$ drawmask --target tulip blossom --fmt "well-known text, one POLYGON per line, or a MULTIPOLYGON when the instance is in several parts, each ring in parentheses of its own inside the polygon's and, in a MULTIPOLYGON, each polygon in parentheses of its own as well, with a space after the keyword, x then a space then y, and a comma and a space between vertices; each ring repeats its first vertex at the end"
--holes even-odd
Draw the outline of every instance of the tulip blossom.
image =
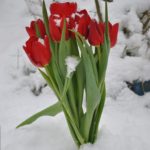
MULTIPOLYGON (((55 16, 51 15, 49 19, 49 24, 50 34, 53 41, 58 42, 61 40, 61 36, 64 24, 64 19, 66 18, 62 18, 55 16)), ((66 40, 69 39, 68 27, 68 23, 66 23, 66 40)))
POLYGON ((119 24, 117 23, 113 25, 110 23, 109 24, 109 30, 110 42, 110 46, 111 48, 114 47, 117 41, 118 32, 119 24))
POLYGON ((50 11, 53 16, 54 14, 66 17, 69 17, 70 16, 77 11, 77 4, 75 3, 68 3, 70 2, 60 3, 57 2, 50 5, 50 11))
POLYGON ((98 46, 104 42, 104 25, 101 23, 98 24, 96 21, 97 20, 92 20, 90 23, 89 29, 88 40, 91 45, 98 46))
MULTIPOLYGON (((92 20, 90 24, 89 31, 88 39, 90 44, 96 46, 102 44, 103 44, 104 40, 105 25, 106 27, 105 23, 101 23, 100 21, 99 25, 95 20, 92 20)), ((117 23, 113 25, 109 22, 109 30, 110 46, 112 49, 113 45, 114 47, 117 41, 118 32, 119 24, 117 23)))
POLYGON ((44 25, 43 21, 40 19, 36 20, 38 21, 32 21, 30 25, 30 27, 26 27, 26 30, 30 37, 34 36, 38 36, 36 34, 36 23, 37 25, 41 39, 42 37, 43 39, 46 34, 45 26, 44 25))
POLYGON ((26 46, 23 46, 24 49, 31 62, 37 67, 43 67, 49 64, 49 63, 51 59, 51 55, 49 43, 48 38, 46 35, 44 39, 45 40, 39 39, 36 37, 32 37, 34 36, 30 37, 28 41, 26 42, 26 46))
POLYGON ((70 3, 68 2, 64 3, 60 3, 56 2, 56 3, 51 4, 50 9, 51 15, 49 18, 49 22, 50 34, 53 41, 59 42, 61 38, 62 31, 64 23, 64 18, 66 21, 66 40, 70 39, 68 38, 73 38, 75 37, 73 32, 69 31, 71 30, 74 30, 79 32, 80 34, 86 38, 87 38, 88 34, 88 27, 90 23, 91 20, 90 17, 85 9, 80 11, 77 11, 77 4, 75 3, 70 3))
POLYGON ((80 34, 86 38, 87 38, 88 34, 88 27, 90 23, 91 19, 86 10, 80 10, 82 11, 78 12, 79 16, 77 14, 76 16, 76 20, 78 25, 77 30, 80 34))

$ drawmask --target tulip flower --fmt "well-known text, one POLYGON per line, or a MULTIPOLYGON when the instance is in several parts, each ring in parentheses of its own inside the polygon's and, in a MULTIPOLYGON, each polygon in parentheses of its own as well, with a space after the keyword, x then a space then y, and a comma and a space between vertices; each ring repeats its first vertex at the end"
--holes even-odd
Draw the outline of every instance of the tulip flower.
POLYGON ((87 38, 88 32, 88 26, 91 20, 86 10, 82 10, 78 12, 77 11, 77 4, 75 3, 68 3, 70 2, 63 3, 59 3, 57 2, 50 5, 50 9, 51 15, 49 20, 50 30, 51 35, 53 40, 59 42, 61 37, 61 33, 63 25, 59 28, 58 23, 58 21, 61 25, 63 23, 57 19, 65 18, 67 21, 67 25, 66 34, 66 39, 69 39, 69 37, 74 38, 74 33, 70 32, 69 29, 76 29, 79 33, 87 38), (69 33, 69 36, 68 34, 69 33))
POLYGON ((104 25, 101 23, 98 24, 96 21, 97 20, 91 20, 89 27, 89 29, 88 40, 91 45, 98 46, 104 42, 104 25))
POLYGON ((114 47, 117 41, 118 32, 119 24, 117 23, 113 25, 109 22, 109 30, 110 42, 110 46, 111 48, 114 47))
POLYGON ((68 3, 70 2, 60 3, 57 2, 50 5, 50 11, 53 16, 54 14, 66 17, 69 17, 70 16, 77 11, 77 4, 75 3, 68 3))
MULTIPOLYGON (((51 15, 49 19, 49 24, 50 34, 53 41, 58 42, 61 40, 61 36, 64 24, 64 19, 66 18, 61 18, 54 15, 51 15)), ((70 39, 69 38, 68 27, 68 22, 66 25, 66 40, 70 39)))
POLYGON ((54 16, 50 16, 49 20, 49 24, 50 34, 53 41, 55 41, 59 42, 61 38, 61 35, 60 24, 59 27, 55 21, 55 20, 54 16))
POLYGON ((44 39, 45 40, 39 39, 36 37, 32 36, 32 38, 31 36, 27 42, 26 41, 26 46, 23 46, 24 49, 31 62, 37 67, 43 67, 49 64, 51 59, 51 55, 49 43, 48 38, 46 35, 44 39))
POLYGON ((88 27, 90 23, 91 19, 86 10, 80 10, 82 11, 78 12, 79 16, 76 17, 76 19, 78 26, 77 30, 80 34, 86 38, 87 38, 88 34, 88 27))
POLYGON ((26 27, 26 30, 30 37, 34 36, 38 36, 36 34, 36 23, 40 34, 41 39, 42 37, 43 39, 46 34, 46 32, 44 24, 42 20, 40 19, 36 20, 38 21, 32 21, 30 25, 30 27, 26 27))
MULTIPOLYGON (((103 23, 99 23, 99 25, 96 21, 92 20, 94 21, 91 21, 89 29, 89 33, 88 38, 90 44, 95 46, 98 45, 102 44, 104 41, 104 40, 105 24, 103 23)), ((114 47, 117 41, 118 32, 119 24, 117 23, 113 25, 109 22, 109 32, 110 42, 110 46, 111 48, 114 47)))
POLYGON ((49 18, 50 36, 51 35, 53 41, 59 42, 61 38, 61 35, 63 27, 64 20, 65 18, 67 23, 66 26, 66 40, 70 39, 68 38, 73 38, 75 37, 73 32, 69 31, 72 30, 72 29, 77 31, 83 36, 86 38, 87 38, 88 34, 88 27, 90 23, 91 19, 86 10, 85 9, 77 12, 77 4, 75 3, 68 3, 70 2, 63 3, 59 3, 57 2, 50 5, 50 7, 51 16, 49 18))

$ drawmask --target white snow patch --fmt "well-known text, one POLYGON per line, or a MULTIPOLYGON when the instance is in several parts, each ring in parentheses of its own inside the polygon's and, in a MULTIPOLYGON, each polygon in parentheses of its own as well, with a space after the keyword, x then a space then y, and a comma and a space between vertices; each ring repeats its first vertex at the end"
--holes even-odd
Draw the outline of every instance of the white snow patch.
POLYGON ((67 67, 67 77, 70 77, 71 73, 75 71, 77 66, 78 66, 79 62, 80 62, 79 58, 74 56, 68 56, 65 60, 67 67))

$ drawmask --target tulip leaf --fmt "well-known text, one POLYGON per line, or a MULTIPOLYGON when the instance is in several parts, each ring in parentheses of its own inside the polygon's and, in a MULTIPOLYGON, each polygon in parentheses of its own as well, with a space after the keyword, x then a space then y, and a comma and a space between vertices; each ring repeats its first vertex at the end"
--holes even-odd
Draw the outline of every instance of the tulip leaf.
MULTIPOLYGON (((84 60, 80 59, 81 60, 79 65, 77 66, 76 71, 74 74, 74 77, 72 78, 74 87, 74 91, 76 92, 75 94, 76 96, 77 110, 78 108, 77 112, 78 110, 79 119, 80 121, 80 119, 83 115, 83 110, 82 106, 83 100, 83 96, 85 84, 85 73, 83 65, 83 61, 84 60)), ((71 51, 71 54, 76 56, 80 57, 79 55, 79 51, 76 39, 71 39, 71 41, 67 42, 70 47, 71 51)))
POLYGON ((47 35, 50 36, 49 27, 48 14, 47 13, 45 1, 43 0, 42 10, 44 21, 45 26, 47 35))
POLYGON ((42 9, 43 16, 45 28, 46 29, 46 33, 49 39, 51 49, 53 57, 54 60, 54 46, 55 46, 51 39, 50 35, 49 26, 48 14, 47 11, 45 1, 43 0, 42 9))
POLYGON ((93 117, 93 120, 92 125, 90 131, 90 137, 89 141, 92 143, 94 143, 95 140, 97 136, 98 131, 97 133, 98 129, 99 121, 100 121, 104 106, 106 97, 106 93, 105 82, 103 82, 103 85, 101 89, 102 96, 101 97, 99 105, 97 108, 93 117))
POLYGON ((70 53, 72 55, 74 55, 78 57, 79 55, 77 43, 75 39, 70 39, 66 41, 66 43, 67 49, 71 50, 70 53))
POLYGON ((92 49, 92 47, 88 45, 87 41, 84 39, 84 36, 83 38, 79 32, 78 35, 82 40, 86 48, 87 52, 89 55, 90 60, 92 64, 93 69, 96 80, 96 81, 98 85, 98 73, 96 63, 92 49))
POLYGON ((107 51, 108 50, 109 52, 110 43, 109 32, 109 28, 108 15, 108 5, 106 0, 105 3, 105 22, 106 26, 105 31, 105 36, 108 47, 107 51))
POLYGON ((32 123, 38 119, 39 118, 43 116, 55 116, 62 111, 62 108, 60 102, 58 102, 56 103, 51 106, 50 106, 47 108, 35 114, 24 121, 15 128, 17 128, 27 125, 31 124, 32 123))
POLYGON ((51 77, 46 74, 46 73, 39 69, 40 72, 43 77, 46 81, 49 86, 53 89, 55 93, 58 98, 60 97, 60 94, 55 83, 54 82, 52 78, 49 78, 51 77))
POLYGON ((94 73, 92 64, 90 58, 89 54, 86 51, 85 43, 82 40, 82 43, 80 39, 76 34, 76 38, 82 54, 84 67, 85 69, 86 85, 85 84, 86 98, 86 108, 87 110, 85 115, 84 116, 84 121, 82 125, 82 128, 84 136, 86 140, 87 141, 88 141, 90 128, 92 123, 92 120, 94 112, 97 107, 99 103, 100 94, 98 86, 96 82, 96 79, 94 73))
POLYGON ((59 47, 59 53, 58 51, 59 55, 59 64, 61 72, 64 78, 66 75, 66 66, 65 61, 66 57, 70 55, 70 51, 71 50, 67 49, 65 37, 66 35, 66 20, 64 19, 63 31, 62 32, 61 39, 59 47))
POLYGON ((85 84, 85 73, 83 65, 83 63, 82 58, 80 62, 80 63, 77 68, 76 71, 75 76, 76 74, 76 80, 77 88, 76 87, 77 94, 77 103, 78 109, 79 117, 80 119, 83 114, 83 110, 82 106, 83 100, 83 96, 85 84))

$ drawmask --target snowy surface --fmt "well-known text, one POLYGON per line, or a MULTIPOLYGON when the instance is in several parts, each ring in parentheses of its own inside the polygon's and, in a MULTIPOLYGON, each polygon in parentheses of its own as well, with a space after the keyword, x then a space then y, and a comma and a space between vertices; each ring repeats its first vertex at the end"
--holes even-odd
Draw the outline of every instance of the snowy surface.
MULTIPOLYGON (((44 88, 45 84, 42 78, 33 66, 31 65, 23 51, 22 46, 27 38, 24 28, 31 21, 32 17, 28 12, 25 2, 20 0, 1 0, 0 9, 0 53, 1 51, 0 60, 0 108, 1 146, 2 150, 76 150, 76 147, 70 135, 62 113, 55 117, 43 117, 39 119, 31 125, 18 129, 14 129, 18 124, 31 115, 39 111, 53 103, 57 100, 52 91, 48 87, 44 88)), ((110 11, 111 22, 120 22, 120 29, 118 43, 111 51, 108 67, 106 80, 107 86, 107 98, 100 126, 100 130, 97 142, 93 145, 88 144, 83 146, 81 150, 150 150, 150 92, 141 97, 138 96, 128 89, 125 81, 132 81, 136 79, 145 80, 150 80, 150 49, 147 48, 146 41, 146 35, 142 35, 142 25, 137 16, 137 14, 147 9, 150 9, 150 0, 128 0, 124 1, 120 0, 115 0, 115 2, 109 5, 110 11), (134 49, 135 57, 127 56, 123 57, 123 53, 126 45, 128 49, 134 49), (121 30, 124 27, 128 27, 132 36, 127 39, 121 30)), ((85 8, 89 10, 94 17, 95 11, 93 0, 76 0, 78 3, 80 8, 85 8)), ((150 36, 150 30, 147 36, 150 36)))

